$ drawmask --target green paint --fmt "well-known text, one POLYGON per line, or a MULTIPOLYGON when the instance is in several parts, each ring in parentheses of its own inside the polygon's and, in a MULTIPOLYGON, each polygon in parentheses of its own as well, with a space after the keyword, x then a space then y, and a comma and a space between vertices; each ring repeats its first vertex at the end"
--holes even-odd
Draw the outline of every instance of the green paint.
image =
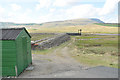
POLYGON ((27 65, 31 65, 29 64, 32 63, 31 50, 31 40, 29 36, 26 32, 25 30, 22 30, 20 34, 18 36, 16 40, 4 40, 0 41, 1 43, 2 41, 2 76, 17 76, 21 74, 19 73, 22 73, 25 68, 29 66, 27 65))
MULTIPOLYGON (((2 76, 2 53, 1 55, 2 51, 2 42, 0 40, 0 80, 2 76)), ((1 36, 0 35, 0 37, 1 37, 1 36)))

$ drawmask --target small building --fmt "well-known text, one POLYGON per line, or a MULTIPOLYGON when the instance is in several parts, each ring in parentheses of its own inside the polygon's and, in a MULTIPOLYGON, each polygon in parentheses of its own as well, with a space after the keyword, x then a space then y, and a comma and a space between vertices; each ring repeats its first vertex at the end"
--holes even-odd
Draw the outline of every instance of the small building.
POLYGON ((31 46, 31 37, 30 35, 25 28, 4 28, 4 29, 0 29, 1 30, 2 30, 2 39, 0 39, 0 43, 2 43, 2 75, 3 77, 10 76, 16 76, 21 75, 19 74, 23 72, 23 70, 24 70, 31 64, 32 64, 31 46))

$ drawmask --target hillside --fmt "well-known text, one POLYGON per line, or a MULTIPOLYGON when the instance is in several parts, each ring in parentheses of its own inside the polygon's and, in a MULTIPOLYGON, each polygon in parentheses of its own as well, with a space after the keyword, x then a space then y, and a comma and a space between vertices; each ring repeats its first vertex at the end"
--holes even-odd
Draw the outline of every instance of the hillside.
POLYGON ((96 23, 104 23, 104 22, 98 19, 72 19, 74 20, 69 20, 61 21, 49 22, 40 24, 41 26, 48 27, 56 27, 69 26, 73 26, 84 25, 96 23))
POLYGON ((85 18, 81 19, 76 19, 70 20, 58 21, 48 22, 39 24, 35 23, 30 23, 22 24, 18 24, 10 22, 0 22, 0 27, 4 27, 17 26, 32 26, 30 27, 34 26, 45 27, 56 27, 69 26, 73 26, 84 25, 96 23, 104 23, 104 22, 98 19, 93 18, 89 19, 83 19, 85 18))

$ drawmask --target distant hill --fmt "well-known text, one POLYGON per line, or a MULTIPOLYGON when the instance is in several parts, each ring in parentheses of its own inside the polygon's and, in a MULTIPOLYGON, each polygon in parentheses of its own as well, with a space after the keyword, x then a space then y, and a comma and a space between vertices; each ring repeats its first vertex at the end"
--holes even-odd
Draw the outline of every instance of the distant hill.
POLYGON ((98 23, 105 23, 99 19, 92 18, 91 20, 96 21, 98 23))
POLYGON ((40 27, 58 27, 67 26, 71 26, 84 25, 96 23, 104 23, 104 22, 100 20, 95 18, 86 19, 82 18, 84 19, 76 19, 70 20, 58 21, 48 22, 39 24, 33 23, 19 24, 14 23, 10 22, 0 22, 0 27, 4 27, 17 26, 31 26, 36 25, 40 27))
POLYGON ((18 24, 11 22, 0 22, 0 28, 8 28, 12 26, 25 26, 30 25, 28 26, 35 25, 37 24, 35 23, 30 23, 22 24, 18 24))
POLYGON ((6 28, 12 25, 14 25, 14 23, 10 22, 0 22, 0 28, 6 28))
POLYGON ((58 27, 67 26, 71 26, 84 25, 96 23, 104 23, 104 22, 98 19, 91 18, 93 19, 76 19, 70 20, 60 21, 48 22, 40 24, 41 26, 48 27, 58 27))

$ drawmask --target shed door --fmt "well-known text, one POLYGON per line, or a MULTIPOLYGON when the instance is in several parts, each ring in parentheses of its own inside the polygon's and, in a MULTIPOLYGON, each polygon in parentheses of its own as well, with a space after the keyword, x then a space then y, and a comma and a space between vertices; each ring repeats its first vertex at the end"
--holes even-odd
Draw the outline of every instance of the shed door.
POLYGON ((22 37, 22 45, 23 51, 23 55, 24 63, 23 61, 24 65, 24 68, 27 67, 28 63, 27 58, 27 38, 26 37, 22 37))

